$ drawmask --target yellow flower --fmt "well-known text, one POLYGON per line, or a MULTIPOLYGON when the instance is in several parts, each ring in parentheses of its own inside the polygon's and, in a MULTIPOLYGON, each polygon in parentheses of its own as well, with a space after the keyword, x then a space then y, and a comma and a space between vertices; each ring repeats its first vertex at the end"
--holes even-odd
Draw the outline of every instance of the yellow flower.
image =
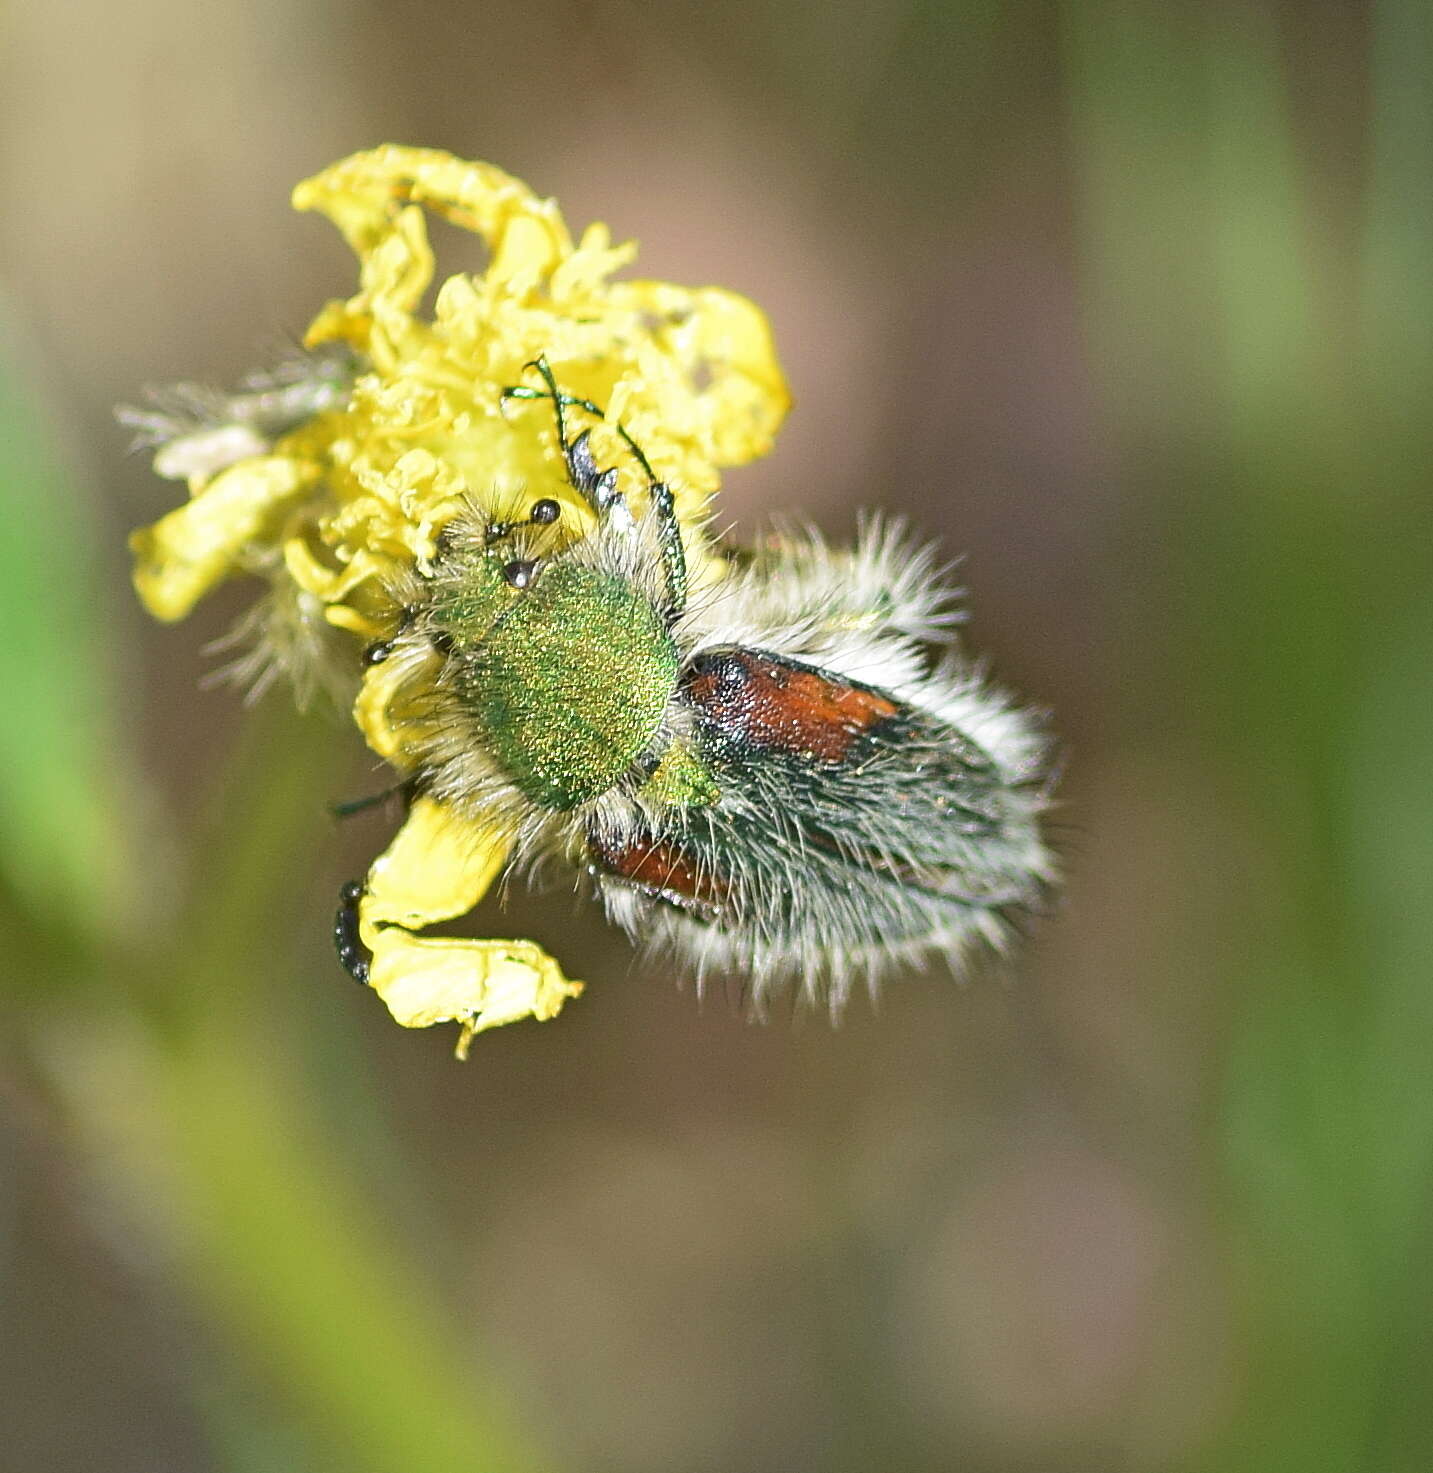
MULTIPOLYGON (((331 650, 334 630, 348 634, 353 670, 363 644, 393 633, 399 616, 393 589, 435 557, 437 532, 466 503, 502 506, 520 492, 555 497, 571 509, 563 526, 589 526, 587 507, 569 485, 549 419, 502 404, 503 389, 533 380, 526 367, 543 355, 566 391, 604 405, 608 418, 592 435, 600 463, 620 466, 627 493, 640 499, 646 486, 615 448, 620 421, 674 491, 695 580, 717 576, 703 524, 720 469, 765 453, 789 403, 765 318, 750 302, 723 290, 611 279, 636 254, 631 243, 614 246, 604 225, 590 225, 575 246, 557 207, 493 166, 421 149, 386 146, 342 161, 296 187, 293 204, 327 214, 359 257, 359 290, 321 310, 304 340, 310 350, 347 344, 358 367, 349 393, 314 397, 314 415, 268 444, 245 428, 210 430, 210 438, 249 456, 225 465, 224 455, 167 446, 160 458, 189 478, 191 500, 133 538, 138 593, 156 618, 176 620, 231 573, 257 574, 270 585, 268 618, 285 625, 271 643, 281 650, 331 650), (486 271, 451 275, 439 286, 430 318, 419 311, 435 269, 422 208, 481 236, 490 254, 486 271)), ((402 1025, 461 1022, 460 1054, 475 1031, 528 1016, 547 1019, 580 989, 531 941, 425 939, 414 932, 469 911, 503 868, 512 838, 420 798, 391 847, 371 868, 360 907, 360 937, 373 953, 370 982, 402 1025)), ((366 672, 353 712, 369 745, 401 771, 411 770, 412 720, 384 664, 366 672)))

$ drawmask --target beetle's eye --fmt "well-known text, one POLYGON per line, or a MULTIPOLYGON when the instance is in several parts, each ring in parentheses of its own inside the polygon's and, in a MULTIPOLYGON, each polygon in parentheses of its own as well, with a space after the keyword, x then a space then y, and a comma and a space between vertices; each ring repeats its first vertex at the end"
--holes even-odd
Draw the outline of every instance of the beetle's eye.
POLYGON ((509 585, 518 589, 525 589, 531 584, 536 573, 537 564, 535 560, 517 559, 507 563, 502 570, 502 576, 509 585))
POLYGON ((530 522, 539 525, 550 525, 559 519, 561 512, 560 504, 556 500, 549 498, 543 498, 534 503, 530 512, 530 522))

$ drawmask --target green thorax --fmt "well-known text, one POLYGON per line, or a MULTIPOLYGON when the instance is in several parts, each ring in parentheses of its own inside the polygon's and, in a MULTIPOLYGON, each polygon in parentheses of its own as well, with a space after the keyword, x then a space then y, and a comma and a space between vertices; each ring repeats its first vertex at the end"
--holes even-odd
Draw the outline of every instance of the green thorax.
POLYGON ((668 631, 651 603, 621 578, 585 567, 556 563, 500 615, 461 667, 458 692, 483 724, 485 741, 516 786, 529 798, 552 809, 567 810, 609 791, 655 739, 676 681, 679 656, 668 631))

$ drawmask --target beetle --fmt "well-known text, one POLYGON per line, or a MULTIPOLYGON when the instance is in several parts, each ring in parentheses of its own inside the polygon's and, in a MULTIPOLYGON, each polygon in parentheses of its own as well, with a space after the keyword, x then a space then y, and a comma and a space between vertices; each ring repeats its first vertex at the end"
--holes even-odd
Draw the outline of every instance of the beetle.
MULTIPOLYGON (((590 428, 571 433, 577 416, 604 417, 600 406, 562 391, 544 357, 528 365, 540 382, 506 388, 503 402, 544 401, 550 406, 566 480, 594 515, 591 531, 554 542, 561 505, 541 497, 523 515, 499 516, 475 503, 444 528, 432 567, 394 592, 405 611, 399 631, 367 652, 414 686, 416 768, 410 788, 515 834, 513 874, 553 860, 571 870, 631 937, 705 975, 712 970, 745 974, 758 1000, 785 980, 839 1008, 858 978, 871 984, 896 963, 942 954, 958 967, 978 948, 1000 947, 1051 885, 1055 868, 1040 827, 1051 784, 1047 742, 1035 721, 990 685, 951 638, 956 596, 932 551, 895 523, 868 518, 853 548, 836 550, 814 531, 783 529, 750 551, 728 555, 723 575, 694 593, 674 497, 625 428, 614 428, 647 483, 636 508, 594 456, 590 428)), ((346 886, 335 927, 341 960, 362 981, 367 967, 352 915, 362 890, 346 886)))

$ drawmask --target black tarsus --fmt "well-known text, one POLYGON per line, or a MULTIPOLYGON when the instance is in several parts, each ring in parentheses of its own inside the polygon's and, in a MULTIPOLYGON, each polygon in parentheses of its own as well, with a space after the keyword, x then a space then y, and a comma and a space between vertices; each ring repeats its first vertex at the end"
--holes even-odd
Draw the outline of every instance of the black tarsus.
POLYGON ((334 802, 329 805, 329 811, 335 819, 346 819, 375 807, 393 797, 401 795, 406 804, 411 803, 418 792, 419 785, 417 776, 406 778, 383 790, 360 798, 334 802))
POLYGON ((365 889, 361 882, 351 881, 341 886, 339 906, 335 915, 333 931, 335 946, 339 961, 356 982, 366 986, 369 982, 372 954, 360 939, 358 906, 365 889))

